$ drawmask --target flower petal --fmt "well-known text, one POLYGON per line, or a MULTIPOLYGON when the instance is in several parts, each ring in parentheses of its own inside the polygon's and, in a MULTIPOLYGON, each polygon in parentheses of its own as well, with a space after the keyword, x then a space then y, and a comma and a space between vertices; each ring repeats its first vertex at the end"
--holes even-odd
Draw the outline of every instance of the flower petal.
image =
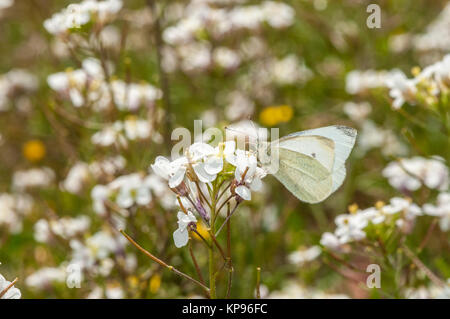
POLYGON ((170 188, 174 188, 181 184, 181 183, 183 180, 185 175, 186 169, 185 167, 179 167, 172 177, 170 177, 169 182, 169 186, 170 188))
POLYGON ((223 159, 219 157, 213 156, 214 157, 210 157, 206 162, 204 168, 206 172, 207 173, 211 175, 215 175, 222 171, 223 167, 223 159))
POLYGON ((214 181, 216 177, 216 175, 212 175, 207 173, 204 166, 206 165, 204 163, 201 163, 193 165, 194 170, 199 180, 203 183, 208 183, 214 181))
POLYGON ((251 191, 246 186, 240 185, 242 186, 238 186, 235 190, 236 194, 238 194, 242 199, 247 200, 251 200, 251 191))
POLYGON ((175 245, 178 248, 180 248, 184 246, 188 243, 189 238, 188 231, 186 230, 177 229, 173 234, 173 237, 175 245))

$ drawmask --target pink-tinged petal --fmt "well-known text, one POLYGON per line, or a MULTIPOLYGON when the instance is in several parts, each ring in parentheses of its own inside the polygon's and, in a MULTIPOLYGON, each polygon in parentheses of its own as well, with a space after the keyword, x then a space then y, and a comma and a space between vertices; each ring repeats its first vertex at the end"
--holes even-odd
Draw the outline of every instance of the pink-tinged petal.
POLYGON ((240 185, 242 186, 238 186, 235 190, 236 194, 238 194, 242 199, 247 200, 251 200, 251 191, 246 186, 240 185))

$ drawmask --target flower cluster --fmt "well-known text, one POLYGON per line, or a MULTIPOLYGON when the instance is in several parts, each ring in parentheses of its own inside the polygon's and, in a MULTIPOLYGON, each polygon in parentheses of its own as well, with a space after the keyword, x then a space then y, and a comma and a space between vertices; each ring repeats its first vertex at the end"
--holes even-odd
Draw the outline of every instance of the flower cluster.
POLYGON ((95 58, 88 58, 82 61, 82 68, 74 70, 69 69, 64 72, 59 72, 48 76, 47 82, 50 87, 61 95, 61 97, 69 99, 75 107, 89 106, 98 111, 106 109, 114 105, 120 110, 128 110, 132 111, 136 110, 141 106, 149 107, 153 106, 155 101, 161 98, 162 94, 160 90, 147 83, 127 83, 121 80, 115 79, 109 82, 105 80, 105 74, 111 73, 112 65, 105 66, 95 58))
POLYGON ((333 233, 327 232, 323 234, 320 243, 327 248, 334 250, 345 250, 345 245, 353 242, 360 241, 366 238, 368 233, 372 227, 383 224, 390 225, 393 223, 403 231, 409 232, 411 227, 416 217, 423 214, 422 210, 419 206, 404 198, 393 197, 387 205, 382 202, 378 202, 376 206, 361 210, 356 206, 349 206, 350 214, 344 214, 336 217, 335 222, 337 227, 333 233))
POLYGON ((106 185, 97 185, 92 189, 91 196, 93 200, 93 207, 97 214, 104 215, 108 210, 108 205, 114 204, 118 205, 119 212, 128 217, 127 209, 135 205, 140 206, 146 206, 150 204, 153 198, 152 192, 156 196, 162 205, 167 208, 172 208, 175 204, 175 198, 167 189, 159 177, 153 174, 145 175, 137 173, 123 175, 118 177, 106 185))
POLYGON ((22 221, 24 217, 30 214, 33 206, 33 200, 30 196, 23 194, 16 194, 2 193, 0 196, 0 227, 4 226, 12 233, 18 233, 22 231, 22 221))
POLYGON ((260 28, 263 22, 267 22, 271 26, 275 28, 284 28, 290 26, 293 22, 295 13, 291 7, 283 3, 271 1, 265 1, 258 5, 254 5, 234 6, 228 10, 224 8, 216 8, 202 1, 192 1, 184 10, 184 17, 174 25, 166 29, 163 34, 164 40, 170 44, 179 44, 186 43, 194 39, 203 31, 209 32, 211 36, 217 39, 222 37, 226 34, 243 29, 255 30, 260 28))
POLYGON ((106 179, 109 177, 114 176, 124 168, 126 164, 125 158, 119 155, 117 156, 111 157, 89 163, 79 161, 72 166, 68 172, 66 177, 61 185, 62 189, 70 193, 76 194, 80 193, 91 180, 96 181, 102 179, 106 179))
POLYGON ((390 184, 397 189, 404 192, 409 191, 414 191, 418 189, 423 185, 431 189, 443 190, 447 190, 449 186, 449 172, 447 167, 442 160, 443 159, 437 157, 429 159, 417 156, 412 158, 400 159, 397 161, 389 163, 387 167, 382 171, 383 176, 387 178, 390 184))
POLYGON ((251 152, 237 149, 235 141, 229 141, 214 147, 205 143, 198 142, 191 145, 186 151, 185 155, 171 161, 159 155, 151 166, 154 172, 168 182, 168 186, 179 196, 182 210, 178 215, 178 221, 179 227, 174 234, 174 239, 178 248, 187 244, 187 234, 186 229, 197 222, 193 212, 197 213, 205 223, 209 224, 211 216, 204 207, 208 201, 205 194, 209 194, 216 201, 211 192, 211 185, 230 178, 229 189, 224 190, 230 194, 228 200, 235 198, 238 203, 251 198, 251 190, 256 191, 262 188, 262 179, 267 173, 257 165, 257 156, 251 152))
POLYGON ((44 21, 44 27, 50 34, 63 36, 73 31, 81 28, 90 23, 95 23, 101 26, 112 21, 121 9, 123 4, 121 0, 105 0, 101 1, 91 0, 85 0, 77 4, 71 4, 60 12, 56 13, 50 18, 44 21))
POLYGON ((34 225, 34 236, 36 241, 41 242, 49 242, 54 236, 58 236, 66 240, 81 234, 83 234, 89 229, 91 222, 89 217, 81 215, 81 216, 73 218, 68 217, 64 217, 57 219, 50 219, 52 220, 42 219, 38 220, 34 225))
POLYGON ((100 131, 92 135, 91 140, 93 144, 105 147, 113 145, 126 148, 128 145, 128 141, 140 140, 144 140, 152 137, 154 142, 161 143, 161 136, 157 132, 153 132, 151 125, 148 120, 141 120, 134 117, 129 117, 124 121, 117 121, 107 126, 100 131))
POLYGON ((12 104, 12 101, 15 101, 15 103, 21 111, 27 110, 29 105, 29 101, 27 98, 27 94, 34 92, 38 86, 38 81, 36 76, 25 70, 19 69, 14 69, 4 74, 0 75, 0 111, 5 111, 9 110, 12 104))
POLYGON ((386 80, 386 85, 390 90, 389 94, 393 100, 392 105, 395 109, 401 108, 405 102, 412 104, 420 102, 425 105, 436 106, 442 94, 447 94, 450 86, 450 55, 446 55, 442 60, 428 66, 422 70, 417 69, 413 70, 415 76, 411 79, 407 78, 405 74, 401 72, 397 72, 394 76, 386 80))
POLYGON ((380 88, 384 88, 387 82, 396 77, 401 76, 402 72, 396 69, 391 71, 380 70, 382 71, 372 70, 354 70, 348 73, 346 77, 346 92, 352 95, 363 94, 370 90, 380 88))
POLYGON ((34 168, 26 170, 19 170, 15 172, 13 176, 12 185, 15 190, 23 191, 29 188, 36 188, 49 186, 53 182, 55 178, 55 173, 51 168, 45 167, 39 168, 34 168))
POLYGON ((214 67, 228 71, 233 71, 245 61, 251 61, 254 55, 249 53, 249 47, 254 51, 264 51, 259 39, 250 37, 251 43, 244 43, 238 48, 220 45, 212 45, 210 40, 223 42, 227 36, 240 32, 256 33, 266 23, 274 28, 286 28, 294 23, 294 10, 287 4, 271 1, 266 1, 256 5, 239 5, 234 3, 228 7, 217 6, 217 3, 202 1, 190 1, 185 7, 175 4, 168 7, 167 21, 168 25, 163 32, 163 39, 166 44, 163 51, 163 66, 167 72, 172 72, 178 69, 189 73, 207 70, 214 67))
POLYGON ((414 47, 421 52, 428 52, 433 50, 437 50, 443 52, 448 52, 450 48, 450 36, 448 33, 450 26, 450 4, 447 3, 437 18, 437 19, 428 25, 424 33, 416 35, 412 39, 414 47))

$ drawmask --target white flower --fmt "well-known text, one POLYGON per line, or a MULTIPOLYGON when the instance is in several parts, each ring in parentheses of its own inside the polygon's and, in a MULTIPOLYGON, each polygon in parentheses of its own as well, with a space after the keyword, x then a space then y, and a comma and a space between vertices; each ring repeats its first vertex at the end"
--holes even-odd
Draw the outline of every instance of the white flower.
POLYGON ((216 64, 221 67, 225 69, 233 69, 239 66, 241 62, 241 59, 239 55, 234 51, 228 48, 224 47, 219 47, 214 50, 213 55, 213 59, 216 64))
POLYGON ((348 102, 344 104, 343 109, 347 116, 349 116, 353 121, 362 123, 372 111, 372 107, 370 103, 366 102, 356 103, 352 102, 348 102))
POLYGON ((74 218, 65 217, 58 219, 48 221, 45 219, 41 219, 36 222, 34 226, 34 236, 37 241, 42 242, 48 242, 52 234, 59 236, 65 239, 68 239, 77 235, 77 234, 81 234, 88 230, 90 225, 90 221, 89 217, 83 215, 78 217, 74 218))
POLYGON ((236 166, 235 175, 236 181, 238 182, 238 186, 236 187, 235 191, 242 199, 247 200, 251 200, 251 190, 255 191, 259 191, 262 187, 262 183, 261 179, 266 176, 266 172, 261 168, 257 166, 257 159, 255 155, 250 152, 237 149, 234 156, 229 156, 228 160, 232 165, 236 166))
POLYGON ((66 280, 66 272, 65 267, 45 267, 38 270, 30 275, 26 278, 25 283, 28 287, 39 290, 44 290, 50 286, 51 284, 56 282, 61 283, 66 280))
POLYGON ((335 231, 335 235, 339 237, 339 239, 342 244, 347 243, 353 241, 357 241, 362 239, 366 237, 366 234, 363 229, 367 226, 367 220, 360 215, 356 214, 352 215, 344 214, 345 215, 340 215, 336 217, 335 221, 337 228, 335 231))
POLYGON ((4 194, 0 194, 0 227, 6 226, 6 229, 13 233, 19 233, 22 229, 22 219, 31 212, 33 205, 32 198, 27 195, 2 193, 4 194))
POLYGON ((70 193, 76 194, 81 192, 83 189, 83 187, 90 176, 89 165, 83 162, 79 162, 72 166, 65 180, 64 180, 62 184, 63 189, 70 193))
POLYGON ((19 190, 24 190, 28 188, 41 187, 45 187, 52 183, 55 177, 53 170, 47 167, 43 167, 41 168, 32 168, 34 169, 16 171, 13 176, 13 188, 19 190))
POLYGON ((8 288, 11 284, 11 282, 6 280, 0 273, 0 294, 4 294, 3 295, 0 299, 20 299, 21 297, 21 293, 19 289, 13 286, 9 288, 8 288))
POLYGON ((215 180, 217 176, 217 173, 223 169, 218 170, 216 169, 220 168, 220 159, 214 157, 209 160, 210 156, 215 155, 215 149, 211 145, 204 143, 197 142, 191 145, 188 150, 187 155, 188 159, 194 170, 199 180, 203 183, 209 183, 215 180))
POLYGON ((426 215, 434 216, 439 217, 439 222, 441 230, 445 232, 450 230, 450 193, 446 192, 447 193, 441 193, 438 195, 437 202, 436 206, 430 204, 426 204, 422 207, 426 215))
POLYGON ((428 188, 442 190, 448 189, 449 183, 449 174, 448 169, 442 161, 438 158, 428 159, 420 157, 414 157, 409 159, 400 159, 399 161, 389 163, 387 167, 383 171, 383 175, 387 178, 392 186, 400 190, 405 190, 414 191, 420 188, 422 184, 426 185, 428 188))
POLYGON ((408 79, 403 72, 399 71, 390 76, 386 81, 386 85, 390 90, 389 95, 394 99, 393 104, 393 108, 397 109, 401 108, 405 101, 411 100, 411 97, 415 95, 417 91, 416 85, 416 81, 408 79))
POLYGON ((324 234, 323 232, 320 242, 320 244, 332 250, 336 250, 341 246, 341 242, 340 242, 338 237, 334 234, 329 232, 325 232, 324 234))
POLYGON ((315 259, 321 254, 321 250, 319 246, 313 246, 307 249, 299 250, 298 250, 290 254, 288 257, 290 263, 300 266, 315 259))
POLYGON ((284 28, 289 26, 294 23, 295 13, 294 9, 290 6, 284 3, 280 2, 271 1, 267 1, 263 3, 262 8, 266 20, 268 24, 275 28, 284 28))
POLYGON ((190 212, 188 212, 187 216, 186 214, 180 211, 177 216, 178 218, 178 229, 173 233, 173 237, 176 247, 178 248, 182 247, 186 245, 189 239, 189 234, 188 227, 189 225, 194 223, 194 225, 197 221, 194 215, 190 212))
POLYGON ((151 167, 155 174, 168 181, 170 188, 174 188, 181 184, 184 178, 186 171, 186 165, 188 162, 186 157, 181 157, 171 162, 163 156, 159 156, 155 159, 155 163, 151 165, 151 167))
POLYGON ((120 11, 122 4, 122 0, 110 0, 98 1, 86 0, 82 2, 70 4, 60 12, 56 13, 50 18, 44 21, 44 28, 50 33, 56 35, 62 35, 68 33, 71 29, 78 28, 90 22, 92 17, 96 17, 100 25, 104 24, 114 19, 115 15, 120 11))

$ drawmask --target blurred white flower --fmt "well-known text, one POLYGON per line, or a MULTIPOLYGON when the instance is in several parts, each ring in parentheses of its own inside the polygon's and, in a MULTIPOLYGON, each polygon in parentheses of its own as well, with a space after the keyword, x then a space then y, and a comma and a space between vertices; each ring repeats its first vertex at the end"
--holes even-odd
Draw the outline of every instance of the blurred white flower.
POLYGON ((338 237, 334 234, 329 232, 325 232, 324 234, 323 232, 320 242, 320 244, 332 250, 336 250, 341 246, 341 242, 340 242, 338 237))
POLYGON ((19 170, 14 173, 12 183, 14 189, 19 190, 24 190, 28 188, 43 187, 49 186, 53 182, 55 178, 55 174, 54 174, 53 170, 47 167, 40 168, 35 168, 27 170, 19 170))
POLYGON ((89 217, 81 215, 81 216, 72 218, 66 217, 61 218, 52 220, 41 219, 36 222, 34 226, 34 236, 37 242, 49 242, 52 235, 57 235, 64 239, 69 239, 77 235, 82 234, 88 230, 90 226, 91 222, 89 217))
POLYGON ((25 283, 28 287, 38 290, 44 290, 48 288, 51 284, 56 283, 61 283, 65 282, 66 278, 66 271, 64 265, 59 267, 45 267, 38 270, 33 273, 26 278, 25 283))
POLYGON ((33 206, 33 201, 31 197, 27 195, 21 194, 14 194, 2 193, 0 196, 0 226, 5 226, 12 233, 19 233, 22 229, 22 221, 24 217, 28 215, 31 211, 33 206))
POLYGON ((390 184, 397 189, 402 190, 414 191, 420 188, 422 184, 431 189, 443 190, 447 190, 449 186, 449 174, 448 169, 444 163, 438 158, 428 159, 420 157, 415 157, 407 159, 401 159, 397 161, 389 163, 387 167, 383 171, 383 176, 388 178, 390 184))
POLYGON ((288 258, 289 262, 296 265, 301 266, 306 263, 316 259, 321 253, 321 248, 318 246, 313 246, 307 249, 301 249, 289 254, 288 258))
POLYGON ((438 195, 437 201, 436 205, 429 204, 425 204, 423 207, 424 213, 431 216, 435 216, 439 218, 439 224, 442 231, 446 232, 450 230, 450 193, 444 192, 438 195))
POLYGON ((9 110, 12 104, 11 102, 25 95, 33 92, 37 89, 38 85, 38 81, 36 76, 25 70, 19 69, 13 69, 8 72, 0 75, 0 112, 9 110))
POLYGON ((353 102, 346 102, 343 107, 343 109, 347 116, 352 120, 356 122, 362 123, 372 111, 372 107, 370 103, 368 102, 355 103, 353 102))
POLYGON ((113 20, 122 7, 122 0, 108 0, 100 1, 84 0, 83 2, 70 4, 60 12, 56 13, 50 18, 44 21, 44 28, 50 33, 54 35, 63 35, 68 33, 72 29, 79 28, 94 20, 102 25, 113 20))
POLYGON ((226 69, 232 69, 236 68, 240 65, 241 61, 241 59, 239 55, 234 51, 228 48, 224 47, 218 47, 220 48, 216 48, 213 52, 213 59, 216 64, 220 67, 226 69))

